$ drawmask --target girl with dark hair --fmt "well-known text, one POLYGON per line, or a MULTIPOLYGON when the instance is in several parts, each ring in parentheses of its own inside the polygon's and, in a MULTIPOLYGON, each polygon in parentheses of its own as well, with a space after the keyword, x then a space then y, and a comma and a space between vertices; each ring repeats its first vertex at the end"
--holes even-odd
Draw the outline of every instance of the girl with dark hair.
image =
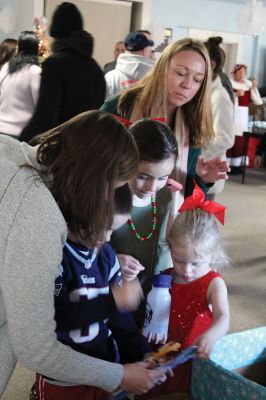
POLYGON ((39 38, 35 32, 31 31, 22 31, 18 39, 18 51, 16 55, 12 57, 8 63, 3 66, 0 73, 0 132, 17 138, 23 128, 27 123, 33 114, 37 101, 38 97, 41 73, 41 69, 38 62, 39 38))
MULTIPOLYGON (((128 280, 134 279, 138 274, 144 293, 145 298, 150 290, 152 275, 171 266, 170 253, 165 239, 166 229, 171 203, 171 192, 166 186, 168 179, 174 168, 178 153, 177 142, 170 128, 165 124, 157 120, 145 119, 133 124, 130 130, 136 142, 140 157, 139 174, 128 183, 133 195, 133 207, 131 216, 127 223, 113 233, 111 243, 118 254, 123 276, 128 280)), ((137 324, 141 327, 143 322, 146 300, 134 314, 137 324)))
POLYGON ((16 39, 6 38, 0 45, 0 70, 4 64, 9 61, 12 56, 16 53, 17 49, 17 41, 16 39))
MULTIPOLYGON (((84 354, 57 340, 56 333, 54 294, 56 277, 60 274, 64 248, 66 241, 68 230, 81 241, 86 241, 92 246, 104 241, 106 231, 113 223, 115 189, 133 178, 137 172, 139 159, 137 149, 132 136, 124 126, 111 115, 98 111, 89 111, 79 115, 39 137, 40 146, 33 147, 0 134, 0 219, 1 223, 0 236, 0 351, 1 355, 0 370, 0 393, 3 391, 17 360, 28 368, 50 378, 73 385, 90 385, 111 392, 120 386, 124 390, 130 390, 136 393, 143 393, 152 387, 163 374, 162 371, 150 371, 145 363, 132 363, 123 365, 98 358, 98 353, 84 354)), ((91 292, 84 288, 85 298, 93 299, 93 280, 87 279, 92 286, 91 292)), ((83 263, 86 276, 89 264, 83 263)), ((110 307, 114 309, 114 304, 109 302, 110 307)))

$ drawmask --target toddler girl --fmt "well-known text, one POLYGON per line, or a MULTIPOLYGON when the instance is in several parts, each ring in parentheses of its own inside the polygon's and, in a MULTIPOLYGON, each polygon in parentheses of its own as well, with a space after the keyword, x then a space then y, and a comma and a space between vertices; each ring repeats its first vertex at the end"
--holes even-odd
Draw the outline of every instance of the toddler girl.
MULTIPOLYGON (((193 194, 185 199, 169 231, 168 240, 174 267, 164 272, 172 275, 171 304, 168 334, 168 341, 174 340, 180 343, 183 349, 193 344, 198 346, 197 355, 202 358, 208 358, 215 342, 228 332, 229 325, 229 310, 226 286, 221 276, 217 271, 228 265, 228 259, 221 244, 221 239, 216 218, 223 223, 225 208, 217 203, 204 200, 204 192, 195 184, 193 194)), ((146 398, 152 398, 162 394, 167 394, 179 392, 189 392, 192 361, 188 362, 174 369, 174 377, 169 379, 162 385, 149 393, 146 398)))

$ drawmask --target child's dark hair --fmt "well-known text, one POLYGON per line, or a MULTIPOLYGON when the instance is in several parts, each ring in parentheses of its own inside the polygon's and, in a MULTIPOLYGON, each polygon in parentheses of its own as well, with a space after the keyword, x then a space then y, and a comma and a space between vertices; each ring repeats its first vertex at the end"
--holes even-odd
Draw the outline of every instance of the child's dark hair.
POLYGON ((99 110, 91 110, 78 115, 47 132, 36 137, 40 145, 37 151, 37 160, 44 168, 39 173, 50 189, 72 233, 82 235, 82 238, 94 243, 102 239, 107 226, 111 226, 113 220, 115 187, 118 181, 127 182, 137 174, 139 161, 137 148, 132 136, 122 123, 111 115, 99 110))
POLYGON ((38 65, 39 63, 38 59, 39 49, 39 44, 40 40, 38 34, 33 31, 24 31, 19 35, 18 42, 18 53, 10 59, 8 69, 10 74, 11 74, 20 70, 27 65, 38 65))
POLYGON ((175 137, 171 129, 167 125, 162 122, 156 120, 148 119, 144 119, 135 123, 131 126, 130 130, 134 138, 138 148, 140 159, 140 161, 153 162, 159 162, 166 159, 170 157, 177 158, 178 154, 178 145, 175 137))
POLYGON ((217 75, 221 73, 225 60, 225 55, 224 51, 220 46, 223 40, 223 38, 219 36, 215 36, 217 37, 210 37, 206 43, 205 41, 205 46, 206 46, 209 53, 210 59, 211 61, 215 61, 216 65, 214 69, 213 70, 213 78, 215 79, 217 75))
POLYGON ((124 215, 128 215, 131 213, 132 209, 132 194, 127 183, 115 190, 114 209, 114 213, 117 214, 124 215))

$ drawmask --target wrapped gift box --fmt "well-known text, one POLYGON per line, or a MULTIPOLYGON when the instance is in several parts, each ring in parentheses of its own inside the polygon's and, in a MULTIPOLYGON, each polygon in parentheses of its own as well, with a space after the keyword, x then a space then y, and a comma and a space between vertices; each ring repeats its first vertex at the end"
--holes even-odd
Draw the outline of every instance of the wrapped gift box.
POLYGON ((214 347, 210 360, 195 359, 193 363, 193 367, 191 387, 191 395, 193 400, 266 400, 266 327, 262 327, 242 332, 225 335, 214 347))

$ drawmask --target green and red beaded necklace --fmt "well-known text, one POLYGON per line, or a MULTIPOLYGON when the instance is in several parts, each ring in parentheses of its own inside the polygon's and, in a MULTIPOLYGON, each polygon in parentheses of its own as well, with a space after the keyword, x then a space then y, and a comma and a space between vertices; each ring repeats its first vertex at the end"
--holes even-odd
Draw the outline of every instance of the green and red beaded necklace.
POLYGON ((139 234, 131 217, 127 222, 134 233, 137 239, 141 241, 145 241, 151 239, 156 229, 157 223, 157 212, 156 201, 155 196, 151 196, 152 212, 152 228, 151 232, 147 235, 143 236, 139 234))

